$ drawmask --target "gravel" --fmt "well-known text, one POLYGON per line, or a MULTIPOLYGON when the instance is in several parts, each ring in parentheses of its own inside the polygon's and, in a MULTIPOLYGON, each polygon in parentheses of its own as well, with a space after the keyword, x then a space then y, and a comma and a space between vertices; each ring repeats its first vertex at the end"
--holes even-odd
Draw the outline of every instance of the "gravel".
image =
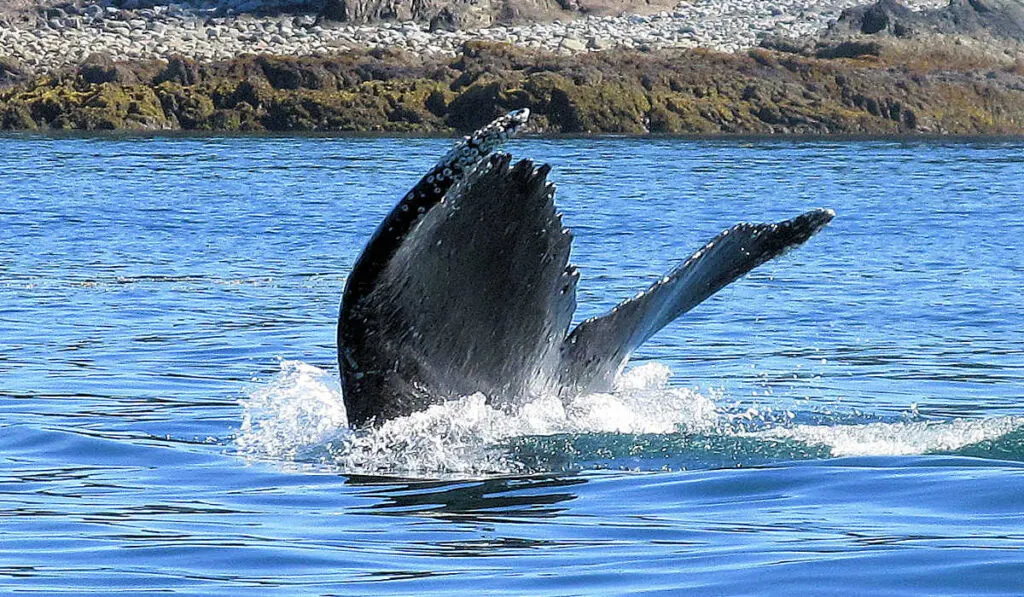
MULTIPOLYGON (((697 0, 679 5, 675 10, 650 16, 587 17, 565 22, 538 23, 522 26, 499 26, 467 31, 428 31, 426 24, 405 22, 370 25, 317 24, 310 16, 257 17, 239 13, 257 0, 222 0, 217 4, 184 6, 168 5, 129 9, 91 4, 83 8, 50 9, 32 25, 0 21, 0 54, 16 59, 38 75, 80 62, 94 52, 106 53, 117 59, 154 59, 176 54, 202 60, 227 59, 243 53, 294 55, 324 54, 353 48, 396 47, 423 54, 455 53, 465 41, 477 39, 498 41, 565 54, 605 50, 617 47, 640 48, 699 47, 734 53, 752 47, 766 34, 799 37, 814 36, 845 9, 865 2, 861 0, 697 0)), ((944 6, 947 0, 906 0, 909 8, 919 10, 944 6)))

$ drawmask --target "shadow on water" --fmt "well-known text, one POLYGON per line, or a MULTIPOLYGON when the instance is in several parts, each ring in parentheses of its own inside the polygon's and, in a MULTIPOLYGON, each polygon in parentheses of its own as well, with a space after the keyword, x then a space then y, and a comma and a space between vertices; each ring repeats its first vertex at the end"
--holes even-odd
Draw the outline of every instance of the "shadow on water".
POLYGON ((455 522, 496 522, 514 520, 554 518, 567 510, 566 503, 577 498, 577 494, 567 489, 585 484, 588 480, 575 474, 517 477, 502 477, 468 481, 434 481, 402 480, 395 484, 395 480, 377 477, 355 475, 348 477, 347 485, 373 487, 361 495, 378 501, 371 505, 354 509, 353 512, 398 516, 414 515, 455 522))

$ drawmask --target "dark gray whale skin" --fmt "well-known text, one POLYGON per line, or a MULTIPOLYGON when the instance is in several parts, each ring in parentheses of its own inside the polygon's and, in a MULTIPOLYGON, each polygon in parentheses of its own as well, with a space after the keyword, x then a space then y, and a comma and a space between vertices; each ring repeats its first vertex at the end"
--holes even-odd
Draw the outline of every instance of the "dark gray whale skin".
POLYGON ((720 234, 647 290, 569 331, 576 305, 577 269, 569 263, 572 236, 554 207, 554 186, 546 181, 550 168, 524 159, 513 165, 510 156, 492 151, 525 124, 529 111, 521 110, 502 117, 459 143, 403 198, 376 231, 349 276, 341 304, 338 326, 338 359, 343 395, 350 426, 377 424, 456 397, 482 392, 493 405, 511 406, 534 394, 558 394, 564 399, 608 389, 633 350, 666 325, 753 268, 806 241, 834 217, 832 210, 817 209, 776 224, 738 224, 720 234))

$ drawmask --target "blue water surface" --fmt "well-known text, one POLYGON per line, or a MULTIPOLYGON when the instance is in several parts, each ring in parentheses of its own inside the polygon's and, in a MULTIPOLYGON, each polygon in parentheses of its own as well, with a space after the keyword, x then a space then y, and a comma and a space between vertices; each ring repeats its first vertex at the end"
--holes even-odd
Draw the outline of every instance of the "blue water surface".
POLYGON ((554 427, 465 405, 404 422, 390 435, 360 445, 339 421, 333 325, 345 276, 377 222, 451 143, 441 139, 325 138, 0 137, 0 593, 60 594, 289 595, 459 594, 502 595, 1024 595, 1024 141, 828 141, 628 139, 517 139, 508 150, 552 164, 558 203, 575 235, 573 258, 583 272, 577 319, 596 315, 649 284, 723 229, 737 222, 780 220, 817 206, 836 209, 835 221, 804 247, 760 268, 664 330, 635 355, 634 364, 671 375, 636 392, 596 399, 586 417, 562 413, 554 427), (631 405, 661 403, 673 409, 636 411, 631 405))

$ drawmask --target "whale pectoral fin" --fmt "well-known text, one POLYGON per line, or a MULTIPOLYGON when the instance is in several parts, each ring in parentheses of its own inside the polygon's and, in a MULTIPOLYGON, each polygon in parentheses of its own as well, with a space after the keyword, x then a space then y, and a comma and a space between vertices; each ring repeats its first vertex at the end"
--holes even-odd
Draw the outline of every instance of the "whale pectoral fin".
POLYGON ((568 265, 571 238, 553 204, 554 187, 545 180, 549 169, 524 159, 511 167, 509 155, 494 156, 456 186, 412 228, 379 276, 362 309, 373 309, 378 331, 373 342, 374 350, 388 352, 374 360, 400 364, 401 369, 376 372, 384 380, 375 384, 374 410, 387 410, 385 402, 401 400, 399 394, 415 383, 428 402, 481 391, 499 402, 525 391, 548 354, 556 355, 570 324, 575 305, 576 269, 568 265))
POLYGON ((721 233, 682 264, 642 293, 621 303, 606 314, 583 322, 568 336, 562 347, 558 382, 564 394, 574 395, 609 390, 615 376, 628 359, 630 353, 666 325, 735 280, 762 264, 805 242, 834 217, 833 210, 816 209, 789 220, 773 224, 739 224, 721 233))

